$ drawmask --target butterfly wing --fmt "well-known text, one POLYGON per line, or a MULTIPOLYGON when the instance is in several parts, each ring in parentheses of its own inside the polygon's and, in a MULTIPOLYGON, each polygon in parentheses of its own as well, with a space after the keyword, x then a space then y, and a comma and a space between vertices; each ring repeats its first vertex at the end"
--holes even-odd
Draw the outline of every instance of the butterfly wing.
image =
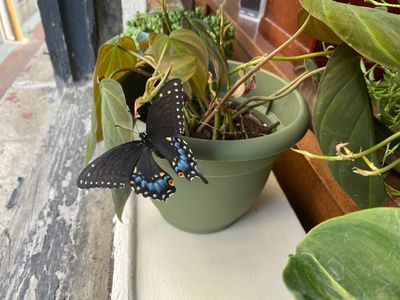
POLYGON ((197 169, 197 164, 194 158, 191 150, 188 146, 185 141, 177 136, 184 133, 185 127, 183 109, 183 89, 182 82, 178 79, 174 79, 167 82, 160 90, 154 102, 151 106, 146 123, 147 125, 147 134, 156 149, 171 165, 178 176, 185 177, 189 180, 193 180, 195 177, 199 177, 206 183, 208 183, 206 179, 197 169))
POLYGON ((204 183, 208 183, 207 179, 197 170, 197 162, 196 162, 192 151, 184 140, 180 138, 175 136, 176 137, 167 137, 162 140, 158 140, 155 145, 157 149, 170 164, 175 172, 179 177, 184 177, 191 181, 197 177, 201 178, 204 183))
POLYGON ((119 188, 129 186, 131 177, 133 170, 144 150, 145 146, 141 142, 135 141, 122 144, 106 152, 86 166, 79 176, 77 183, 78 187, 83 189, 96 188, 119 188))
POLYGON ((151 106, 150 106, 146 123, 146 132, 150 139, 154 142, 158 139, 162 139, 168 136, 176 136, 184 133, 185 127, 183 109, 183 87, 180 79, 172 79, 165 84, 160 90, 151 106))
MULTIPOLYGON (((137 194, 141 194, 146 197, 149 196, 154 199, 165 200, 175 192, 174 182, 170 175, 160 168, 154 160, 152 156, 152 151, 148 146, 141 142, 130 142, 114 148, 102 155, 87 166, 81 173, 78 179, 78 187, 87 189, 96 187, 111 188, 115 188, 131 186, 137 194)), ((165 137, 175 136, 183 133, 185 128, 183 110, 183 88, 180 79, 174 79, 169 81, 161 88, 149 110, 147 120, 147 135, 158 151, 158 146, 165 149, 161 142, 165 141, 165 137)), ((167 143, 167 147, 170 151, 164 151, 170 158, 170 164, 174 158, 179 156, 179 153, 167 143)), ((190 167, 188 170, 188 179, 192 177, 190 167)), ((179 166, 186 165, 186 160, 182 160, 179 166)))
POLYGON ((152 152, 149 148, 145 148, 136 165, 133 171, 130 182, 136 194, 141 194, 145 197, 151 197, 151 198, 165 201, 169 197, 177 190, 174 186, 174 182, 170 175, 160 168, 153 158, 152 156, 152 152))

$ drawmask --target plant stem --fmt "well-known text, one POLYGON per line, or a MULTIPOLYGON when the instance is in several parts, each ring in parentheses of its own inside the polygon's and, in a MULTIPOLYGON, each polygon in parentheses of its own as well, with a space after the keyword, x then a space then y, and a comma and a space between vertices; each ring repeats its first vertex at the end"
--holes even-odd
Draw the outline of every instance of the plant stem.
POLYGON ((305 72, 276 92, 274 93, 270 96, 263 96, 265 97, 256 96, 248 98, 248 99, 240 104, 235 110, 238 111, 251 102, 256 101, 261 103, 259 105, 266 103, 264 102, 276 100, 284 97, 289 94, 308 78, 313 76, 324 71, 325 71, 326 67, 322 67, 320 68, 319 68, 309 72, 305 72))
POLYGON ((204 127, 204 123, 207 123, 211 121, 216 111, 217 111, 224 105, 226 101, 228 101, 236 89, 243 83, 248 79, 263 66, 274 56, 287 46, 299 36, 307 25, 310 19, 309 15, 306 20, 296 33, 293 35, 285 42, 274 50, 269 54, 264 57, 247 73, 241 78, 237 81, 235 83, 227 92, 221 100, 217 105, 211 105, 215 106, 211 112, 211 113, 205 115, 203 123, 198 127, 197 132, 200 133, 204 127))
POLYGON ((142 102, 142 104, 147 102, 154 98, 155 97, 160 89, 164 84, 169 76, 170 72, 171 72, 172 66, 169 66, 169 67, 166 73, 159 83, 150 94, 146 97, 142 98, 141 104, 142 102))
POLYGON ((374 176, 381 175, 387 172, 398 165, 400 165, 400 158, 394 161, 386 166, 382 168, 374 168, 374 169, 370 171, 361 169, 359 168, 353 168, 353 172, 363 176, 374 176))
POLYGON ((153 75, 157 75, 156 74, 158 71, 161 63, 165 54, 167 47, 168 44, 166 43, 163 48, 158 61, 153 73, 153 75))
MULTIPOLYGON (((324 71, 327 67, 322 67, 312 71, 303 73, 288 84, 270 96, 254 96, 249 98, 243 102, 235 108, 235 112, 232 117, 234 121, 238 116, 243 114, 250 110, 255 108, 266 103, 266 102, 276 100, 284 97, 289 94, 294 90, 306 79, 316 74, 324 71), (252 102, 258 102, 253 105, 248 105, 252 102)), ((223 131, 225 124, 223 124, 219 131, 223 131)))
POLYGON ((226 114, 227 117, 228 131, 231 132, 231 133, 236 131, 235 128, 233 121, 233 119, 232 115, 230 111, 229 110, 226 114))
POLYGON ((189 110, 187 106, 184 106, 183 109, 184 116, 187 124, 186 130, 187 129, 185 133, 186 133, 188 136, 191 130, 192 130, 196 123, 196 119, 189 114, 191 113, 187 110, 189 110))
POLYGON ((161 2, 162 10, 162 14, 164 18, 165 23, 167 32, 165 32, 168 36, 171 33, 172 29, 171 21, 170 21, 167 9, 167 2, 166 0, 162 0, 161 2))
MULTIPOLYGON (((316 57, 330 55, 335 50, 328 50, 326 51, 322 51, 310 53, 302 55, 288 57, 282 56, 275 56, 271 58, 271 60, 282 61, 292 61, 316 57)), ((248 62, 238 66, 231 70, 230 69, 229 75, 231 75, 242 69, 255 65, 261 60, 262 60, 263 56, 260 57, 252 60, 248 62)))
POLYGON ((219 111, 217 111, 214 116, 214 123, 212 139, 214 140, 218 140, 219 133, 218 128, 220 127, 221 123, 221 115, 219 111))
POLYGON ((156 65, 148 59, 131 50, 123 48, 123 49, 127 51, 132 55, 143 61, 144 61, 148 64, 153 68, 155 69, 156 67, 156 65))
POLYGON ((224 46, 224 21, 223 8, 225 4, 226 0, 224 0, 220 6, 220 23, 219 40, 219 46, 220 50, 224 57, 226 57, 224 46))
POLYGON ((372 0, 365 0, 365 2, 370 3, 376 6, 390 7, 395 8, 400 8, 400 4, 394 4, 388 3, 385 1, 380 2, 372 0))
MULTIPOLYGON (((160 72, 157 76, 157 73, 159 73, 159 68, 165 54, 167 48, 167 44, 165 44, 162 50, 158 61, 157 64, 154 69, 152 77, 148 80, 147 79, 145 90, 144 98, 142 103, 144 103, 149 101, 155 96, 154 91, 148 95, 147 96, 148 92, 152 90, 157 79, 163 76, 160 72)), ((172 66, 172 65, 168 69, 167 73, 171 72, 172 66)), ((160 85, 156 90, 157 92, 160 88, 160 85)))
POLYGON ((296 152, 311 158, 331 161, 350 160, 358 159, 368 155, 376 151, 385 146, 389 143, 399 138, 400 138, 400 132, 397 132, 386 139, 375 145, 366 150, 356 153, 348 152, 350 153, 345 154, 341 153, 337 155, 333 156, 317 155, 304 150, 295 149, 291 149, 296 152))
MULTIPOLYGON (((385 182, 384 181, 385 187, 386 189, 388 194, 392 197, 400 197, 400 191, 396 189, 396 188, 385 182)), ((399 204, 397 201, 395 202, 399 204)))

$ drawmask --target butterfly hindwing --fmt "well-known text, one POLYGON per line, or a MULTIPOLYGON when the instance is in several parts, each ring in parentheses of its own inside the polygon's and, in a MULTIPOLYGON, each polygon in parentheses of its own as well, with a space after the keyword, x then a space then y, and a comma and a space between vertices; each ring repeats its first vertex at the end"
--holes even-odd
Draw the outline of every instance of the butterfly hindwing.
POLYGON ((165 137, 162 141, 156 142, 157 149, 168 161, 177 175, 180 177, 184 177, 191 181, 197 177, 201 178, 204 183, 208 183, 207 179, 197 170, 197 162, 196 162, 192 151, 184 140, 179 137, 165 137))
POLYGON ((141 194, 145 197, 151 197, 151 198, 164 201, 170 197, 176 190, 174 185, 174 181, 169 174, 159 167, 153 158, 151 150, 147 147, 143 152, 135 167, 131 176, 130 184, 132 185, 133 189, 137 194, 141 194))
POLYGON ((140 157, 144 149, 144 145, 139 141, 122 144, 108 151, 87 165, 81 173, 78 178, 77 184, 79 188, 85 189, 94 188, 119 188, 129 186, 129 180, 133 169, 140 157))
POLYGON ((182 82, 178 79, 172 79, 165 84, 160 90, 150 108, 146 122, 146 128, 147 134, 152 141, 170 136, 174 136, 183 134, 185 129, 185 124, 183 110, 183 89, 182 82))

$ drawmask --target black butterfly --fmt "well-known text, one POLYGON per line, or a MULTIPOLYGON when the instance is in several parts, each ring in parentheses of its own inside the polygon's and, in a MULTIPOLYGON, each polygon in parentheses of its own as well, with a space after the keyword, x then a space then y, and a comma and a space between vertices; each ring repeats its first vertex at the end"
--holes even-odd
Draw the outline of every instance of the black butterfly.
POLYGON ((168 173, 161 169, 152 157, 152 153, 161 158, 166 158, 178 176, 185 177, 190 181, 199 176, 205 184, 209 182, 197 169, 197 165, 192 152, 184 140, 179 137, 184 131, 185 127, 183 109, 183 88, 180 79, 174 79, 167 82, 160 90, 149 110, 146 122, 148 130, 139 134, 141 140, 126 143, 113 148, 90 163, 81 173, 77 181, 78 187, 85 189, 94 188, 111 188, 132 187, 136 194, 142 194, 143 196, 164 201, 175 192, 174 181, 168 173))

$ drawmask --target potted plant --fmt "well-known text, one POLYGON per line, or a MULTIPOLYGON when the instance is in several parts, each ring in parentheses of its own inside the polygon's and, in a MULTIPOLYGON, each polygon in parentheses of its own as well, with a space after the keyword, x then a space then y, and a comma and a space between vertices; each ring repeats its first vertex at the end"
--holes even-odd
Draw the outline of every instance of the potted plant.
POLYGON ((400 4, 393 4, 382 1, 365 1, 381 8, 381 9, 344 4, 329 0, 310 1, 302 0, 300 2, 307 13, 312 15, 307 32, 319 40, 336 45, 333 53, 330 57, 323 75, 318 85, 313 116, 313 125, 315 133, 324 155, 316 155, 304 151, 300 152, 311 157, 328 160, 328 166, 337 181, 360 208, 366 208, 384 205, 386 195, 399 196, 398 190, 386 176, 388 171, 394 168, 400 161, 393 156, 397 147, 399 138, 397 112, 399 97, 398 88, 400 63, 397 58, 400 54, 400 41, 397 29, 400 25, 400 16, 393 13, 392 9, 400 8, 400 4))
MULTIPOLYGON (((94 76, 94 103, 92 113, 92 131, 89 136, 87 148, 87 161, 91 158, 97 141, 104 139, 107 150, 132 141, 133 131, 144 132, 145 116, 150 113, 154 124, 155 114, 148 107, 152 101, 157 101, 171 78, 180 78, 185 92, 183 111, 186 126, 183 138, 193 152, 200 172, 195 174, 205 180, 187 181, 178 177, 187 176, 171 170, 166 161, 153 156, 158 166, 167 172, 175 184, 176 194, 167 201, 152 200, 168 222, 187 231, 202 233, 216 231, 230 225, 249 209, 265 184, 274 162, 281 152, 287 149, 302 137, 308 125, 308 110, 300 94, 293 90, 305 79, 321 71, 320 69, 307 72, 292 82, 288 83, 274 75, 259 69, 267 62, 297 37, 306 26, 307 22, 285 43, 272 52, 246 63, 228 62, 225 55, 223 41, 229 25, 224 25, 222 9, 220 13, 220 31, 217 41, 212 40, 203 22, 185 19, 184 28, 172 30, 166 3, 161 1, 165 33, 147 35, 138 42, 139 48, 133 40, 126 36, 119 36, 106 43, 100 48, 94 76), (140 115, 144 119, 142 123, 135 118, 140 115)), ((130 186, 112 190, 117 215, 120 217, 127 198, 131 192, 130 186)), ((95 187, 93 182, 80 179, 77 184, 85 188, 95 187)), ((92 162, 82 174, 90 177, 90 168, 96 164, 92 162)), ((164 122, 162 113, 156 113, 160 123, 164 122)), ((121 160, 117 165, 122 166, 128 160, 121 160)), ((132 164, 133 174, 137 169, 132 164)))

